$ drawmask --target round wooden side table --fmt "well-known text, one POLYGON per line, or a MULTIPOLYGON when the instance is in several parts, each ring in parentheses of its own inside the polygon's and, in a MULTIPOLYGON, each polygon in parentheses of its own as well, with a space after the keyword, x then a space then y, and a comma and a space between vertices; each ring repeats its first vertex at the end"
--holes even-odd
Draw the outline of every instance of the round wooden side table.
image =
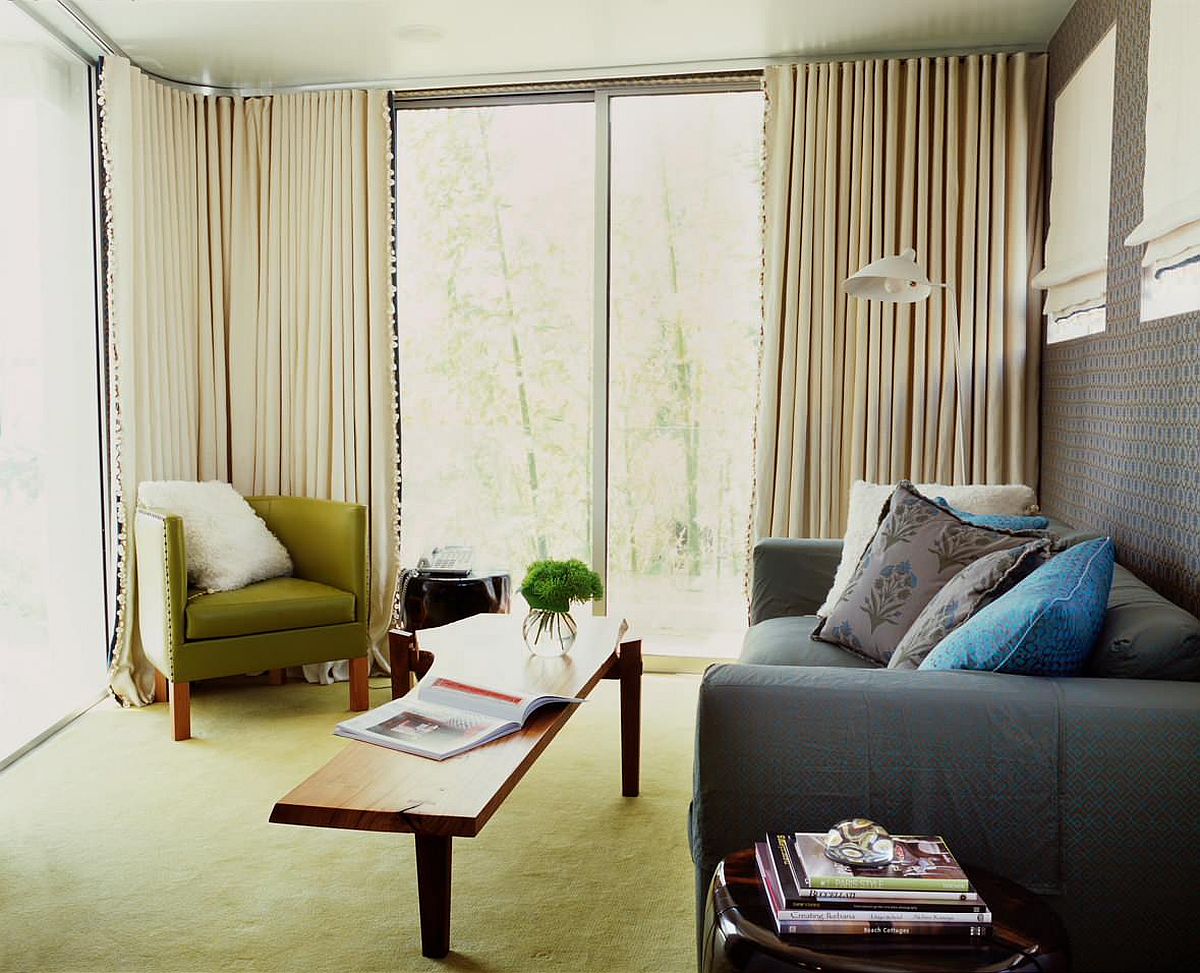
POLYGON ((489 613, 508 613, 510 604, 511 582, 508 573, 487 573, 481 572, 462 577, 452 577, 421 574, 413 574, 407 579, 402 596, 402 603, 408 630, 412 631, 440 626, 478 614, 489 613))
POLYGON ((757 871, 753 850, 744 850, 727 857, 716 869, 707 898, 701 970, 705 973, 817 973, 1001 973, 1068 973, 1070 966, 1067 935, 1058 917, 1031 892, 981 869, 966 867, 969 877, 993 912, 993 932, 977 941, 943 940, 928 936, 920 940, 888 939, 851 936, 778 936, 757 871))

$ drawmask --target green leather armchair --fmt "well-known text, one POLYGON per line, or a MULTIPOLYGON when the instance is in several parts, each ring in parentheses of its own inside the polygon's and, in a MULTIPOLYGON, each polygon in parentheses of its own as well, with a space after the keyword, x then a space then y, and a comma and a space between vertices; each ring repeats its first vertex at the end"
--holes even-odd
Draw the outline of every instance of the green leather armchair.
POLYGON ((245 499, 291 554, 294 576, 266 580, 233 591, 188 593, 186 551, 182 517, 142 506, 135 514, 137 617, 143 648, 156 669, 156 699, 170 699, 174 740, 190 738, 190 683, 195 680, 270 669, 274 683, 282 683, 285 667, 345 658, 350 660, 350 709, 368 709, 368 632, 369 558, 367 512, 363 505, 294 497, 249 497, 245 499))

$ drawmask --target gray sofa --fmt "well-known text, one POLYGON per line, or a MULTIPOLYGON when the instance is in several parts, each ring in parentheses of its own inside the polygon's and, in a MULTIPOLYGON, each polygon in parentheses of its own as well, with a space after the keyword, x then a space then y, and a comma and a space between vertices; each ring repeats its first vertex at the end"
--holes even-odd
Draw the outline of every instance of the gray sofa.
POLYGON ((991 673, 887 670, 809 636, 841 555, 841 541, 770 539, 756 545, 750 622, 739 664, 714 665, 705 674, 699 694, 694 790, 689 826, 696 881, 698 935, 708 882, 719 859, 772 831, 819 831, 848 816, 870 816, 896 833, 941 833, 962 860, 987 868, 1044 895, 1067 923, 1076 970, 1195 969, 1200 959, 1200 681, 1200 622, 1118 566, 1103 632, 1087 675, 1056 679, 991 673))

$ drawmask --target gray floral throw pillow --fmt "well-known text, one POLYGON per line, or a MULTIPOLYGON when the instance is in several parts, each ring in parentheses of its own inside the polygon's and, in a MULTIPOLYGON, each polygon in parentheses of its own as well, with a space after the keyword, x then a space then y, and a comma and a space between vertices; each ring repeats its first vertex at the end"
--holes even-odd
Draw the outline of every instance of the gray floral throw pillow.
POLYGON ((952 631, 1008 590, 1042 564, 1050 557, 1050 539, 1041 539, 1028 542, 1017 548, 995 551, 977 560, 959 572, 930 600, 897 646, 888 664, 892 669, 916 669, 935 646, 952 631))
POLYGON ((840 598, 813 632, 813 638, 837 644, 875 661, 886 664, 917 617, 946 583, 968 565, 995 551, 1017 548, 1044 534, 1037 532, 1018 532, 974 526, 917 492, 909 481, 897 484, 874 536, 840 598))

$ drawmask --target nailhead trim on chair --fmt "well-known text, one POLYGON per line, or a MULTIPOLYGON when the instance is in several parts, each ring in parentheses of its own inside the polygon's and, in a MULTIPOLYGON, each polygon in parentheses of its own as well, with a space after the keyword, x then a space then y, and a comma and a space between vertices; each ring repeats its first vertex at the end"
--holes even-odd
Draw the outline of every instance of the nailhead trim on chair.
MULTIPOLYGON (((168 665, 172 673, 174 672, 174 659, 175 637, 172 606, 173 600, 173 582, 172 573, 168 568, 167 575, 167 583, 165 587, 165 611, 167 622, 168 665)), ((164 517, 164 529, 162 535, 162 540, 164 564, 169 565, 167 558, 168 550, 166 522, 164 517)))
MULTIPOLYGON (((167 625, 167 665, 173 675, 174 669, 174 659, 175 635, 173 622, 172 601, 173 590, 171 573, 168 569, 166 578, 164 611, 167 625)), ((151 517, 158 520, 163 524, 162 537, 162 552, 164 565, 169 565, 169 557, 166 522, 166 518, 145 508, 137 510, 137 514, 151 517)))

